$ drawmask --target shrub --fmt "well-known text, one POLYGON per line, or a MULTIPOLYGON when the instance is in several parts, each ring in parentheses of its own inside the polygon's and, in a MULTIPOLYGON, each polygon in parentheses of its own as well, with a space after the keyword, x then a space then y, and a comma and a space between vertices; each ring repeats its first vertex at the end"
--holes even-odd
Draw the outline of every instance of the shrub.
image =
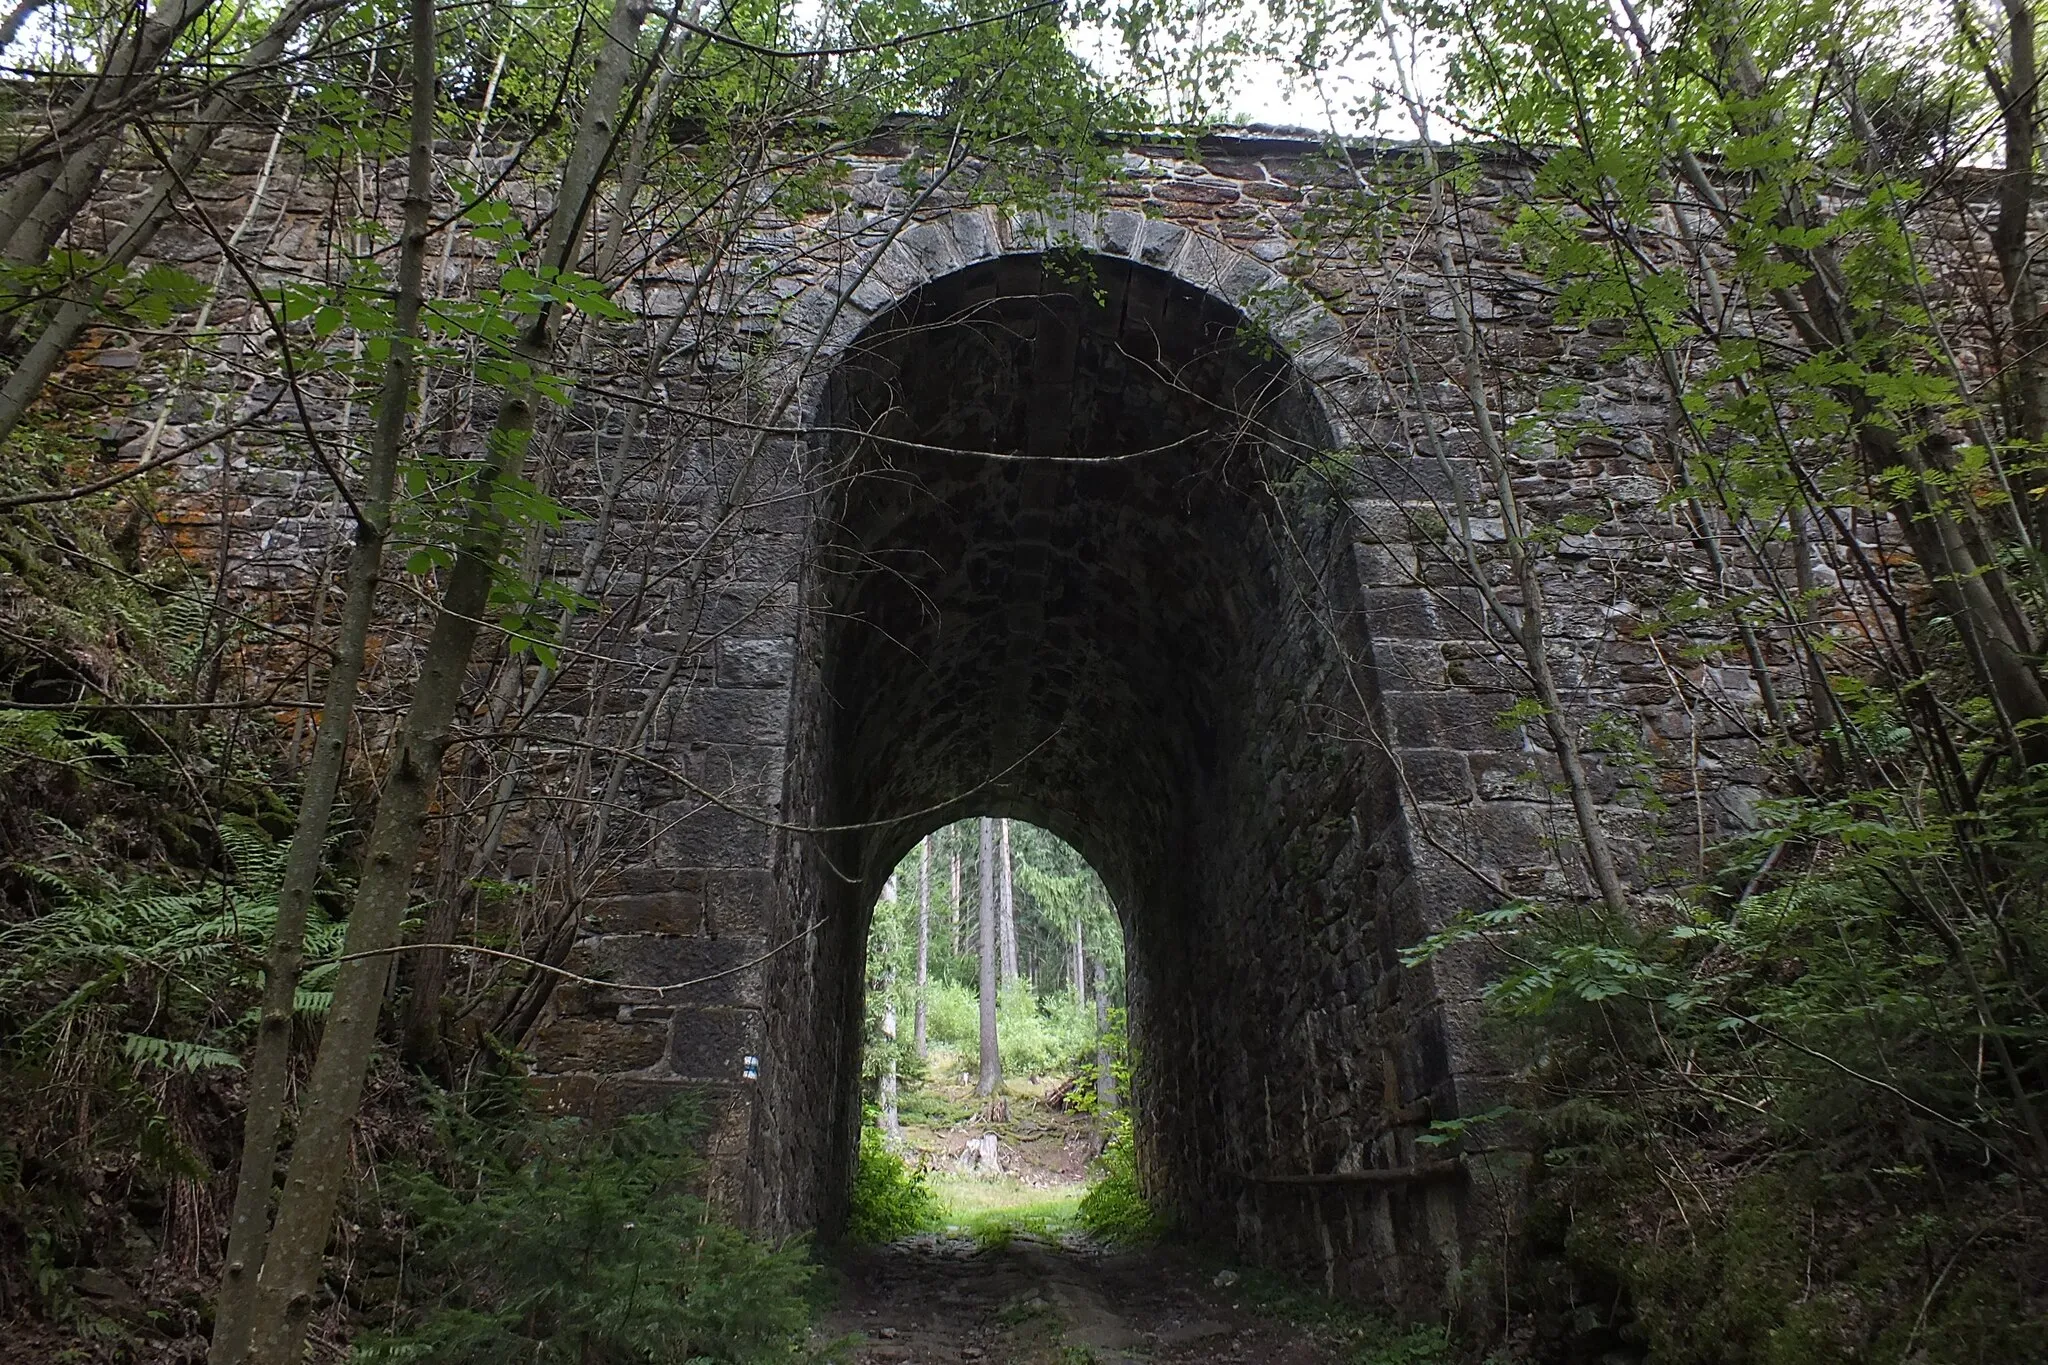
POLYGON ((1102 1175, 1080 1202, 1078 1213, 1083 1227, 1094 1236, 1110 1241, 1143 1242, 1156 1238, 1161 1231, 1160 1220, 1141 1192, 1136 1167, 1134 1136, 1129 1111, 1121 1111, 1116 1115, 1111 1139, 1097 1162, 1102 1175))
POLYGON ((889 1242, 939 1225, 944 1218, 943 1206, 922 1172, 886 1146, 873 1124, 863 1125, 847 1229, 848 1239, 865 1243, 889 1242))
POLYGON ((964 1056, 973 1056, 978 1048, 979 1030, 977 993, 973 988, 951 981, 934 980, 928 984, 927 1005, 927 1036, 929 1041, 954 1048, 964 1056))
MULTIPOLYGON (((1093 1056, 1094 1026, 1092 1014, 1063 992, 1042 1002, 1033 996, 1029 984, 1019 979, 1003 990, 998 1007, 998 1039, 1005 1076, 1067 1074, 1085 1058, 1093 1056)), ((979 1051, 979 994, 973 987, 936 980, 927 989, 927 1038, 933 1043, 956 1049, 965 1063, 972 1064, 979 1051)))
POLYGON ((357 1343, 356 1361, 431 1361, 438 1365, 501 1365, 505 1362, 736 1365, 789 1360, 801 1347, 810 1320, 804 1292, 812 1273, 799 1243, 773 1249, 713 1220, 692 1189, 702 1168, 695 1149, 702 1122, 687 1102, 598 1129, 576 1120, 483 1123, 443 1102, 450 1175, 418 1168, 386 1173, 411 1221, 414 1251, 402 1260, 400 1324, 357 1343))

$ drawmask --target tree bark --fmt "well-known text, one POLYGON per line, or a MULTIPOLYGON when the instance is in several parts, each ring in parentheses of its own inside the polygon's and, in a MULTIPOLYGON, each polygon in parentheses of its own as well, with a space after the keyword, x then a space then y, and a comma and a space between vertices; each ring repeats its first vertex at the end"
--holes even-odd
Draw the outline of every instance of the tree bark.
POLYGON ((1005 818, 1001 820, 1000 855, 1000 894, 999 911, 1002 985, 1006 987, 1019 978, 1017 938, 1014 910, 1012 854, 1009 819, 1005 818))
POLYGON ((980 821, 979 938, 979 1067, 978 1094, 988 1098, 995 1095, 1001 1083, 997 1014, 998 979, 993 820, 983 816, 980 821))
MULTIPOLYGON (((24 170, 0 198, 0 257, 12 263, 39 263, 80 206, 88 198, 117 142, 116 133, 104 131, 68 141, 76 148, 68 155, 59 155, 24 170)), ((211 0, 162 0, 135 29, 132 39, 117 43, 101 73, 74 102, 64 122, 76 131, 130 93, 163 61, 183 32, 202 15, 211 0)), ((241 64, 245 70, 258 64, 250 57, 241 64)))
POLYGON ((913 1034, 913 1049, 920 1059, 927 1055, 929 934, 930 928, 930 867, 931 841, 928 835, 919 844, 918 929, 913 1034))
POLYGON ((880 1110, 879 1125, 882 1132, 892 1144, 901 1141, 901 1130, 898 1103, 898 1069, 894 1046, 898 1032, 894 991, 895 973, 889 972, 883 978, 884 1004, 882 1033, 889 1050, 880 1080, 879 1106, 880 1110))
MULTIPOLYGON (((141 209, 119 234, 100 267, 74 282, 56 314, 0 389, 0 444, 4 444, 85 328, 99 315, 99 307, 109 288, 148 246, 167 217, 183 179, 195 169, 232 112, 239 79, 212 100, 170 154, 141 209)), ((281 14, 246 57, 240 75, 255 75, 276 61, 299 29, 314 16, 339 7, 343 0, 299 0, 281 14)))
POLYGON ((1119 1103, 1109 1036, 1108 999, 1106 970, 1100 958, 1095 958, 1093 964, 1096 1017, 1096 1097, 1098 1114, 1104 1116, 1113 1114, 1119 1103))
MULTIPOLYGON (((2007 19, 2006 70, 2002 80, 1991 74, 1992 91, 1999 104, 2004 146, 1997 215, 1991 239, 2006 289, 2011 342, 2011 381, 2016 391, 2021 439, 2037 448, 2048 439, 2048 324, 2032 252, 2033 210, 2039 154, 2039 79, 2036 23, 2029 0, 2003 0, 2007 19)), ((2048 499, 2036 495, 2032 507, 2036 546, 2048 543, 2048 499)))
POLYGON ((50 0, 20 0, 0 22, 0 49, 4 49, 14 41, 27 19, 50 3, 50 0))
POLYGON ((1086 962, 1083 921, 1077 917, 1074 923, 1072 977, 1075 996, 1078 1003, 1086 1005, 1086 998, 1085 966, 1086 962))
MULTIPOLYGON (((241 1360, 247 1352, 255 1268, 264 1256, 280 1132, 288 1096, 291 1031, 310 909, 322 868, 334 804, 346 765, 346 753, 382 568, 423 300, 423 264, 430 224, 433 164, 432 62, 415 82, 391 350, 382 384, 346 578, 342 613, 299 811, 278 894, 278 913, 267 954, 257 1036, 249 1064, 243 1142, 209 1360, 216 1363, 241 1360)), ((416 51, 434 52, 431 0, 416 0, 415 21, 424 20, 424 35, 415 33, 416 51)))
MULTIPOLYGON (((540 394, 530 375, 545 367, 554 340, 558 309, 544 305, 512 348, 529 373, 504 389, 484 460, 468 491, 469 515, 425 651, 413 697, 399 731, 366 848, 330 1013, 305 1098, 299 1132, 271 1240, 259 1274, 251 1335, 256 1365, 292 1365, 301 1357, 318 1273, 347 1165, 349 1139, 375 1039, 389 963, 413 877, 426 817, 506 539, 508 522, 492 495, 498 483, 522 471, 540 394)), ((544 269, 570 266, 612 137, 643 16, 642 0, 617 0, 594 64, 591 86, 564 169, 541 258, 544 269)))
POLYGON ((951 923, 951 936, 952 956, 957 959, 964 954, 963 935, 965 921, 961 906, 962 892, 961 862, 958 847, 954 846, 950 853, 951 873, 949 908, 951 923))

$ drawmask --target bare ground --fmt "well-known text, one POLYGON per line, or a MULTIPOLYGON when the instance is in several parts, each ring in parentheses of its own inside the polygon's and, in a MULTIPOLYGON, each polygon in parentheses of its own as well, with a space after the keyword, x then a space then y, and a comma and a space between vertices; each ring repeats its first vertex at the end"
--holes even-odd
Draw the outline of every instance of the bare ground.
POLYGON ((1251 1311, 1206 1268, 1168 1249, 1103 1251, 1074 1236, 1055 1241, 1019 1234, 1003 1245, 979 1246, 971 1240, 930 1236, 849 1253, 839 1265, 844 1278, 839 1305, 823 1321, 823 1338, 854 1338, 846 1359, 859 1365, 954 1365, 1195 1365, 1334 1365, 1340 1356, 1309 1330, 1251 1311))

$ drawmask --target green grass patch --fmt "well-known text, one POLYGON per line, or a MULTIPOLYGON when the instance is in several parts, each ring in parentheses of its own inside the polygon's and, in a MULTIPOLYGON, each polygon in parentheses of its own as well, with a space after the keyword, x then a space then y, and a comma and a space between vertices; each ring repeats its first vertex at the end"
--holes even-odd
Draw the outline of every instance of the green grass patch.
POLYGON ((932 1187, 944 1209, 947 1227, 961 1229, 983 1246, 1005 1246, 1014 1235, 1025 1234, 1051 1239, 1078 1228, 1083 1186, 1051 1188, 1028 1186, 1011 1177, 988 1178, 939 1175, 931 1178, 932 1187))

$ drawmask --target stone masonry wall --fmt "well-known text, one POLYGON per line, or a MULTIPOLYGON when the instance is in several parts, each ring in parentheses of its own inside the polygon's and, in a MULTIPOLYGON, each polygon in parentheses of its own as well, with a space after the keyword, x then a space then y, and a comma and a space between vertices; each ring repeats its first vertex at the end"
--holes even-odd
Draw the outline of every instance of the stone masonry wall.
MULTIPOLYGON (((1247 1254, 1307 1266, 1344 1291, 1418 1307, 1456 1292, 1456 1274, 1511 1213, 1512 1153, 1469 1152, 1464 1170, 1436 1172, 1413 1144, 1431 1121, 1483 1109, 1497 1081, 1475 1016, 1480 961, 1402 967, 1398 953, 1468 905, 1584 884, 1550 754, 1501 715, 1521 694, 1475 591, 1442 550, 1460 502, 1481 544, 1498 538, 1462 392, 1446 381, 1451 313, 1441 280, 1410 265, 1418 223, 1399 206, 1414 164, 1397 149, 1353 149, 1349 167, 1283 137, 1221 136, 1187 149, 1132 145, 1098 207, 1049 220, 899 183, 905 147, 884 141, 845 161, 846 205, 747 228, 748 272, 705 282, 686 258, 652 258, 623 298, 642 319, 577 342, 577 400, 540 441, 543 479, 586 515, 546 551, 565 575, 591 550, 591 597, 560 682, 534 716, 539 763, 505 842, 503 864, 570 911, 567 965, 606 984, 557 989, 531 1037, 543 1083, 562 1105, 600 1112, 688 1089, 711 1097, 717 1199, 771 1232, 835 1223, 849 1176, 866 918, 886 867, 927 828, 962 813, 1012 814, 1050 825, 1096 861, 1129 919, 1144 1151, 1155 1189, 1204 1228, 1231 1228, 1247 1254), (1133 315, 1210 333, 1207 352, 1298 395, 1230 439, 1203 427, 1211 457, 1150 481, 989 459, 924 478, 923 511, 874 481, 917 461, 846 434, 848 355, 921 306, 970 317, 976 266, 1043 280, 1048 258, 1123 282, 1133 315), (925 706, 890 710, 858 684, 909 685, 834 613, 851 600, 890 612, 846 561, 848 540, 920 517, 963 566, 1005 546, 1001 580, 963 572, 942 648, 981 631, 1012 641, 988 656, 1026 680, 1006 692, 971 652, 925 706), (1060 709, 1079 740, 1014 769, 960 738, 982 722, 1060 709), (1115 620, 1062 604, 1062 535, 1109 547, 1070 572, 1114 572, 1115 620), (607 864, 562 870, 571 797, 605 790, 607 864), (1319 246, 1319 227, 1370 211, 1373 232, 1319 246), (1148 657, 1201 684, 1193 701, 1145 671, 1148 657), (922 778, 889 757, 894 746, 930 759, 922 778), (1174 480, 1228 467, 1195 494, 1174 480), (1180 718, 1146 731, 1146 706, 1180 718)), ((1760 788, 1749 671, 1639 641, 1630 625, 1710 570, 1695 527, 1667 508, 1660 452, 1670 413, 1653 375, 1551 319, 1542 287, 1502 242, 1497 212, 1522 169, 1504 162, 1457 206, 1451 229, 1511 416, 1569 381, 1585 434, 1519 455, 1514 490, 1538 518, 1583 517, 1545 568, 1562 679, 1614 751, 1594 768, 1636 884, 1652 888, 1746 819, 1760 788)), ((343 523, 281 420, 200 449, 186 464, 178 541, 302 632, 343 523)), ((1084 309, 1070 337, 1048 322, 1028 353, 938 357, 949 373, 891 379, 924 402, 923 429, 1023 433, 1011 454, 1068 454, 1082 410, 1111 443, 1156 409, 1116 417, 1084 309), (987 413, 968 419, 957 382, 981 386, 987 413)), ((279 398, 260 311, 230 301, 214 313, 225 336, 182 387, 151 361, 149 338, 105 334, 81 366, 136 365, 136 428, 161 410, 182 433, 279 398)), ((287 164, 251 218, 271 278, 321 275, 342 232, 319 174, 287 164)), ((229 138, 206 189, 219 216, 248 201, 264 139, 229 138)), ((458 455, 489 426, 488 394, 437 392, 426 415, 458 455)), ((440 281, 451 294, 490 278, 489 251, 460 237, 440 281)), ((401 685, 410 651, 406 608, 395 600, 377 682, 401 685)), ((159 253, 203 274, 214 239, 192 227, 164 233, 159 253)), ((362 419, 335 389, 318 410, 331 435, 362 419)), ((380 181, 362 212, 390 216, 396 190, 380 181)))

